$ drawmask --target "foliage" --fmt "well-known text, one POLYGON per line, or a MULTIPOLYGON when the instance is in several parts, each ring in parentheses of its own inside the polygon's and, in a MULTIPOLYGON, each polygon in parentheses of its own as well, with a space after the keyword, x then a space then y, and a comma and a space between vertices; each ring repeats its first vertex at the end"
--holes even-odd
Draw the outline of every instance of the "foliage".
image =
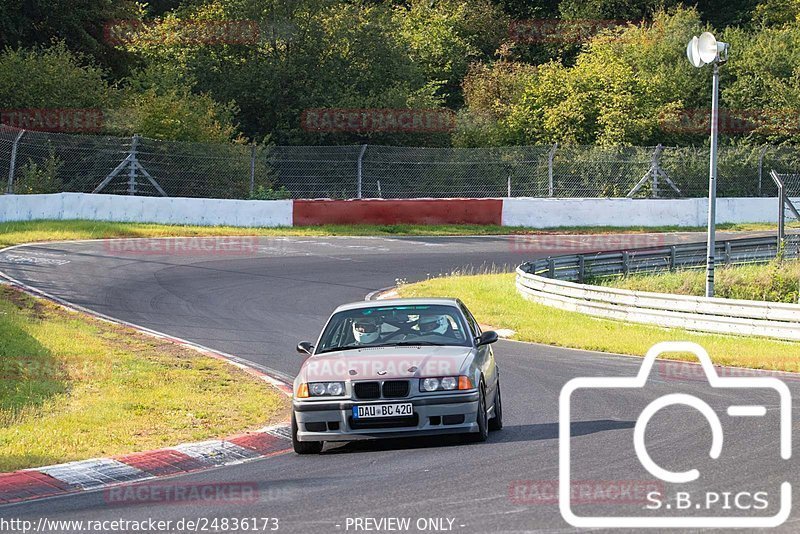
MULTIPOLYGON (((761 265, 722 267, 715 272, 715 296, 723 298, 766 301, 773 302, 796 303, 800 302, 800 261, 774 261, 761 265)), ((699 270, 650 275, 634 275, 626 278, 603 280, 602 284, 627 289, 645 291, 703 296, 705 289, 705 273, 699 270)))
POLYGON ((29 160, 19 167, 17 176, 14 185, 14 192, 18 194, 33 194, 56 193, 64 191, 63 187, 63 183, 59 175, 59 171, 63 163, 55 154, 53 150, 51 149, 47 158, 40 163, 29 160))
POLYGON ((278 187, 276 188, 260 185, 247 197, 251 200, 282 200, 291 198, 291 193, 283 186, 278 187))
POLYGON ((89 0, 75 4, 34 0, 21 4, 18 0, 2 6, 0 45, 12 46, 0 53, 0 108, 104 107, 108 133, 128 135, 136 132, 151 138, 219 142, 246 138, 285 145, 376 144, 431 146, 481 146, 526 144, 695 145, 706 143, 706 131, 670 127, 690 112, 708 109, 711 68, 693 69, 685 60, 685 45, 690 36, 710 29, 732 45, 730 62, 722 68, 722 103, 733 119, 746 125, 743 131, 722 131, 722 143, 798 143, 797 112, 800 100, 800 0, 698 0, 694 8, 679 0, 405 0, 286 0, 159 0, 152 2, 89 0), (307 131, 302 124, 303 111, 314 108, 445 108, 458 113, 455 132, 307 131), (546 24, 566 21, 556 40, 516 40, 509 25, 527 20, 546 24), (118 21, 137 30, 118 43, 102 34, 104 29, 118 21), (569 28, 569 22, 620 22, 594 35, 569 28), (215 37, 202 24, 249 22, 215 37))
POLYGON ((57 42, 46 48, 17 49, 7 48, 0 53, 0 109, 53 108, 103 108, 109 101, 113 92, 105 78, 105 71, 91 62, 88 58, 77 52, 71 51, 64 42, 57 42))
POLYGON ((49 45, 53 39, 63 42, 72 51, 88 58, 87 62, 96 63, 122 76, 132 63, 132 59, 123 51, 115 48, 106 40, 105 27, 112 20, 139 19, 142 15, 142 5, 135 0, 82 0, 78 2, 62 0, 9 0, 0 3, 0 48, 7 47, 17 48, 22 47, 30 48, 49 45))

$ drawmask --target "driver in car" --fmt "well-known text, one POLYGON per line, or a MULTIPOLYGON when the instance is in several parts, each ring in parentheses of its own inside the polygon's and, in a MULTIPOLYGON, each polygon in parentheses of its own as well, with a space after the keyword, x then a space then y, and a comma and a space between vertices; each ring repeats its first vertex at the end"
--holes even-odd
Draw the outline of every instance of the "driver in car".
POLYGON ((420 316, 418 324, 418 328, 421 334, 435 334, 451 338, 462 339, 453 328, 447 316, 443 315, 430 315, 428 316, 420 316))
POLYGON ((364 345, 375 343, 381 335, 381 323, 370 317, 369 319, 358 319, 354 321, 352 326, 354 339, 358 343, 364 345))

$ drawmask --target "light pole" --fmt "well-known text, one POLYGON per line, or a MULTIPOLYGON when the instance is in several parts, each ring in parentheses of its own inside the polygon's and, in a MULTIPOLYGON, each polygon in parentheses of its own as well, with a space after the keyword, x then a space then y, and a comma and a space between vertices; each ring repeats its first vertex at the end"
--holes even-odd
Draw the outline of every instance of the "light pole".
POLYGON ((729 45, 726 43, 718 42, 711 33, 705 32, 698 37, 694 36, 687 46, 687 57, 692 65, 699 68, 707 64, 713 64, 712 104, 711 115, 711 136, 709 178, 709 196, 708 219, 706 282, 705 291, 706 297, 714 297, 715 240, 717 169, 717 150, 719 103, 719 66, 727 61, 729 45))

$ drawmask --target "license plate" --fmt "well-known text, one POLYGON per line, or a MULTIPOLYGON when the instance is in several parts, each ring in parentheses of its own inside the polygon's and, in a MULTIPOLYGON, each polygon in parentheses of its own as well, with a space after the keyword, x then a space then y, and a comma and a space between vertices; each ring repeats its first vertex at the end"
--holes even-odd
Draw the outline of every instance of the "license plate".
POLYGON ((356 419, 413 416, 413 407, 412 403, 404 403, 402 404, 377 404, 353 406, 353 417, 356 419))

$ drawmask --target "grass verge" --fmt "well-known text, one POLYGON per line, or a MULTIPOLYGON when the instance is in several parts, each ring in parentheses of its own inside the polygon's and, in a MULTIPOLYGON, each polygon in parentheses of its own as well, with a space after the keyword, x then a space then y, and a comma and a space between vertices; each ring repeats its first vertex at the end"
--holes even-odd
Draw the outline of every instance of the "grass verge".
MULTIPOLYGON (((715 271, 715 297, 789 303, 798 303, 800 299, 800 261, 775 261, 765 264, 755 265, 718 267, 715 271)), ((608 278, 592 280, 593 284, 633 290, 701 296, 705 294, 705 270, 683 270, 675 272, 667 273, 633 275, 623 278, 608 278)))
POLYGON ((233 366, 166 341, 153 338, 127 328, 75 313, 7 286, 0 286, 0 472, 101 456, 116 455, 232 434, 288 419, 288 399, 280 392, 233 366))
MULTIPOLYGON (((28 242, 108 238, 222 236, 258 235, 263 236, 426 236, 529 234, 584 234, 704 231, 704 228, 686 228, 666 226, 621 228, 617 227, 560 227, 548 229, 536 229, 521 227, 462 225, 336 225, 297 227, 255 228, 165 225, 142 223, 117 223, 93 221, 45 221, 37 221, 0 223, 0 248, 28 242)), ((742 224, 738 225, 719 225, 718 230, 737 231, 773 230, 771 225, 742 224)))
MULTIPOLYGON (((399 294, 404 297, 460 297, 481 322, 499 328, 508 328, 516 332, 512 339, 573 348, 642 356, 654 343, 662 341, 693 341, 702 345, 709 353, 715 363, 722 365, 800 372, 800 343, 785 342, 754 338, 697 333, 679 329, 669 329, 594 318, 578 313, 559 310, 524 300, 515 290, 514 274, 485 274, 472 276, 455 276, 433 279, 413 284, 399 286, 399 294)), ((693 355, 675 355, 677 359, 697 360, 693 355)))

